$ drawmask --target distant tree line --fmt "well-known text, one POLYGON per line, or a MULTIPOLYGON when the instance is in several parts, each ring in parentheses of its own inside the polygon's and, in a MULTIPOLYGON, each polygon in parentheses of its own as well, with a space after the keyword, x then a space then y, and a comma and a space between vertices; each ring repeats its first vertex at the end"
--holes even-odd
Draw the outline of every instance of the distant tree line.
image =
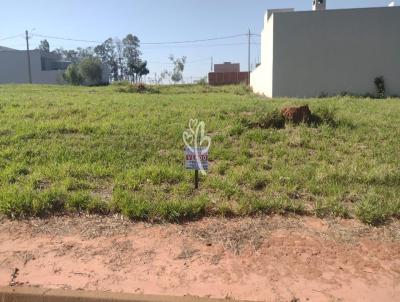
MULTIPOLYGON (((109 81, 118 81, 127 80, 133 83, 141 82, 143 78, 150 72, 147 66, 147 61, 142 59, 142 53, 140 50, 140 42, 139 37, 129 34, 121 40, 117 38, 110 38, 106 40, 101 44, 94 47, 78 48, 69 50, 61 48, 54 49, 52 52, 61 55, 64 60, 71 62, 68 68, 64 74, 64 79, 71 84, 76 85, 96 85, 101 84, 102 79, 103 69, 107 68, 110 73, 109 81)), ((175 58, 172 54, 168 57, 172 64, 172 71, 164 70, 157 81, 157 83, 161 83, 166 80, 173 83, 183 83, 183 73, 186 63, 186 56, 175 58)), ((50 52, 50 46, 48 40, 42 40, 37 48, 44 52, 50 52)))
MULTIPOLYGON (((94 47, 83 48, 79 47, 75 49, 69 50, 61 48, 55 49, 53 52, 62 56, 64 60, 71 62, 64 76, 65 80, 72 84, 77 85, 84 84, 95 85, 101 83, 103 68, 107 68, 110 72, 110 81, 116 81, 127 80, 133 83, 141 82, 143 77, 150 73, 147 65, 147 61, 142 59, 142 53, 140 50, 140 41, 136 35, 128 34, 125 38, 121 40, 117 38, 115 39, 109 38, 101 44, 94 47)), ((45 52, 50 52, 50 46, 47 40, 40 41, 39 49, 45 52)))

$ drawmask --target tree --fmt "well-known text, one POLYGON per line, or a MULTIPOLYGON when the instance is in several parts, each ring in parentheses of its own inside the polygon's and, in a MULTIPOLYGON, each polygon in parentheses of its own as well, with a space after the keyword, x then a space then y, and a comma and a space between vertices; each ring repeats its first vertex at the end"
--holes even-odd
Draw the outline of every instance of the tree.
POLYGON ((102 64, 100 60, 96 58, 92 57, 88 57, 77 63, 73 63, 69 65, 67 69, 63 75, 64 80, 73 85, 98 85, 102 83, 102 64))
POLYGON ((123 51, 124 47, 122 41, 119 39, 115 39, 114 41, 116 49, 117 62, 118 70, 118 80, 123 80, 125 77, 125 69, 126 71, 124 64, 123 51))
POLYGON ((92 47, 88 47, 84 48, 78 47, 77 50, 77 54, 78 60, 82 60, 89 57, 93 57, 94 55, 94 51, 92 47))
POLYGON ((139 49, 140 45, 140 41, 137 37, 132 35, 133 34, 129 34, 122 40, 123 48, 123 57, 125 61, 126 67, 126 73, 130 78, 131 82, 137 82, 138 78, 137 72, 139 69, 141 62, 140 57, 141 53, 139 49))
POLYGON ((137 76, 137 80, 141 82, 142 81, 142 77, 150 73, 149 69, 147 67, 147 61, 141 61, 138 66, 136 70, 135 71, 137 76))
POLYGON ((182 81, 183 79, 183 74, 182 76, 185 67, 186 61, 186 56, 184 56, 180 58, 176 58, 172 55, 170 55, 169 59, 170 59, 174 66, 172 73, 170 75, 171 79, 175 84, 182 81))
POLYGON ((171 79, 170 81, 171 75, 172 73, 167 70, 163 70, 165 71, 162 71, 160 77, 157 82, 159 83, 157 84, 163 83, 164 80, 168 78, 169 82, 170 83, 171 83, 171 79))
POLYGON ((69 61, 73 63, 78 63, 78 52, 75 50, 65 50, 62 48, 58 48, 54 50, 54 52, 60 55, 64 60, 69 61))
POLYGON ((50 51, 50 47, 49 42, 45 39, 46 40, 41 40, 39 45, 38 48, 40 50, 44 52, 49 53, 50 51))
POLYGON ((110 38, 106 40, 101 44, 96 46, 97 47, 78 48, 74 50, 55 49, 55 53, 60 54, 64 60, 69 61, 80 66, 85 59, 89 59, 91 60, 96 59, 102 63, 102 68, 107 66, 110 71, 110 78, 115 81, 127 79, 134 83, 142 80, 143 76, 149 74, 149 70, 147 65, 147 61, 141 59, 140 40, 135 36, 129 33, 122 41, 117 38, 114 39, 110 38))
POLYGON ((102 64, 100 60, 96 58, 91 57, 87 57, 82 60, 79 64, 79 72, 81 75, 86 85, 97 85, 101 84, 102 80, 102 64))
POLYGON ((75 50, 66 50, 62 48, 55 49, 54 52, 62 56, 63 59, 69 61, 73 63, 78 63, 84 59, 85 58, 89 57, 93 57, 94 53, 93 49, 91 47, 85 48, 81 48, 79 47, 75 50))
POLYGON ((119 69, 116 50, 116 47, 112 38, 108 38, 104 43, 95 47, 94 50, 95 55, 101 60, 104 65, 108 66, 110 72, 111 78, 115 81, 119 80, 118 79, 118 73, 119 69))
POLYGON ((78 65, 74 63, 70 64, 65 72, 64 71, 63 77, 65 81, 73 85, 79 85, 83 84, 83 79, 81 74, 80 73, 78 65))

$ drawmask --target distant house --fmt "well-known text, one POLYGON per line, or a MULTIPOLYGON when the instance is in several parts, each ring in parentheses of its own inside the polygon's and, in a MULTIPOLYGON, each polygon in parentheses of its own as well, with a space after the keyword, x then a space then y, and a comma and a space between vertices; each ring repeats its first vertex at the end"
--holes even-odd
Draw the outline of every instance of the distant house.
POLYGON ((261 65, 251 73, 251 79, 250 84, 255 92, 271 97, 315 97, 321 95, 335 95, 345 92, 361 95, 375 93, 374 79, 383 75, 386 86, 387 95, 400 95, 400 7, 363 8, 355 9, 326 10, 326 1, 320 0, 313 0, 314 11, 302 11, 296 12, 291 9, 273 10, 266 13, 264 29, 261 35, 261 65))
MULTIPOLYGON (((61 56, 55 53, 48 53, 38 50, 31 50, 30 54, 32 83, 53 84, 63 83, 62 74, 67 68, 70 62, 64 61, 61 56)), ((29 83, 27 51, 17 50, 4 47, 0 47, 0 83, 29 83)))
POLYGON ((214 72, 210 72, 208 76, 209 84, 212 85, 220 85, 235 84, 248 83, 249 79, 248 78, 248 72, 240 72, 240 65, 241 64, 237 63, 226 62, 222 64, 214 64, 214 72))

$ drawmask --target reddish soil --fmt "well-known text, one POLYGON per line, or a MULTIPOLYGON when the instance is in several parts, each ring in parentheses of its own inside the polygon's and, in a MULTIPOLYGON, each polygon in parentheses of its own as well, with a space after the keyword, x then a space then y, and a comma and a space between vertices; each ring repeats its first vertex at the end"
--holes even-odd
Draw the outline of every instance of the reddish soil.
POLYGON ((119 217, 90 217, 59 217, 43 220, 11 221, 0 217, 0 286, 29 286, 170 295, 188 295, 261 301, 400 301, 400 222, 396 221, 389 225, 378 228, 368 227, 352 220, 323 220, 307 217, 266 217, 235 219, 231 220, 214 218, 181 225, 168 224, 156 225, 129 222, 119 217))

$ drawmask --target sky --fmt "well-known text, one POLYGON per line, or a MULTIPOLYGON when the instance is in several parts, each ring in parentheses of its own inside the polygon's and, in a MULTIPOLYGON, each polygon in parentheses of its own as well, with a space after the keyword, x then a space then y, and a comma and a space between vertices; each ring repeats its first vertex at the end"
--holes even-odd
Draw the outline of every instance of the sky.
MULTIPOLYGON (((250 28, 251 33, 260 34, 263 28, 263 16, 268 9, 277 8, 295 8, 295 10, 311 10, 312 0, 115 0, 110 1, 90 0, 12 0, 1 0, 0 17, 0 45, 23 50, 26 46, 23 34, 28 29, 32 34, 30 41, 31 48, 35 48, 43 38, 36 35, 53 36, 83 40, 102 41, 110 37, 122 38, 129 33, 138 36, 142 43, 157 42, 183 41, 246 34, 250 28), (11 39, 1 40, 14 35, 20 35, 11 39)), ((188 61, 184 73, 185 81, 190 82, 206 75, 211 69, 211 56, 215 64, 228 61, 241 63, 242 70, 247 70, 247 36, 239 36, 231 39, 173 45, 142 45, 143 59, 147 60, 152 77, 166 69, 171 69, 168 58, 170 54, 177 56, 186 56, 188 61)), ((327 9, 386 6, 393 0, 327 0, 327 9)), ((68 49, 79 47, 95 46, 96 43, 69 41, 48 38, 51 49, 62 47, 68 49)), ((253 65, 258 61, 260 54, 260 38, 252 35, 251 54, 251 61, 253 65)))

